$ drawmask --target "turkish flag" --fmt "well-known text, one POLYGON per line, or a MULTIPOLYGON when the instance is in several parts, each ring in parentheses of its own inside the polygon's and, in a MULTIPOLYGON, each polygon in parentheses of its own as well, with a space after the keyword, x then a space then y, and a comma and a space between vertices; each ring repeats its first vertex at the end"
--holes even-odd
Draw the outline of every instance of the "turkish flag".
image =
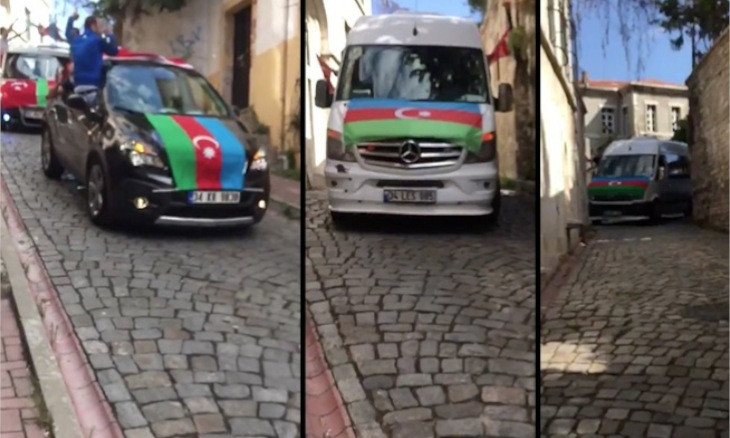
POLYGON ((510 30, 507 30, 500 39, 497 44, 494 50, 487 57, 490 64, 495 61, 503 57, 509 56, 509 49, 507 44, 507 40, 509 36, 510 30))
POLYGON ((324 59, 324 57, 320 55, 317 58, 326 80, 328 84, 328 88, 330 93, 334 93, 335 89, 334 85, 332 83, 331 77, 333 73, 333 69, 328 65, 324 59))

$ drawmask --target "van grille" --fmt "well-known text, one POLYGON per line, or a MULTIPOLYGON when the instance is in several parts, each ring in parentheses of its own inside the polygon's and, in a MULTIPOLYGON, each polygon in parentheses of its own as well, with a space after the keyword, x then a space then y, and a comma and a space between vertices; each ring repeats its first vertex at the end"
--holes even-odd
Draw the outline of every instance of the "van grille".
POLYGON ((452 143, 434 140, 417 141, 408 139, 397 140, 357 143, 356 146, 357 153, 365 164, 381 167, 400 169, 430 169, 454 166, 458 163, 465 151, 464 147, 452 143), (416 160, 410 162, 402 158, 403 144, 409 141, 414 142, 419 153, 416 160))

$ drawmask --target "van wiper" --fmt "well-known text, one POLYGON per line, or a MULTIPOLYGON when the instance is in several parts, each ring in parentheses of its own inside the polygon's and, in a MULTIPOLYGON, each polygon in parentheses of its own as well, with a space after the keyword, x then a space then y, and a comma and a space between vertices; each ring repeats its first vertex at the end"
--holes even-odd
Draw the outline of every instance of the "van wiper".
POLYGON ((133 114, 143 114, 143 112, 125 107, 121 106, 113 106, 112 108, 117 111, 122 111, 133 114))

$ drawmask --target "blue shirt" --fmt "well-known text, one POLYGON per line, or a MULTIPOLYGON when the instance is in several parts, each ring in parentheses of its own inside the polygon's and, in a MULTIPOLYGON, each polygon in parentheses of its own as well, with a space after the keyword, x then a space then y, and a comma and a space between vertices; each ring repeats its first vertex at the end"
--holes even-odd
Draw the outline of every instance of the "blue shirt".
POLYGON ((84 29, 84 33, 74 37, 72 34, 74 17, 70 17, 67 23, 66 32, 66 37, 71 49, 71 56, 74 67, 73 77, 75 86, 79 86, 86 85, 100 87, 103 85, 103 54, 114 55, 118 54, 118 48, 116 40, 113 35, 103 37, 88 29, 84 29))

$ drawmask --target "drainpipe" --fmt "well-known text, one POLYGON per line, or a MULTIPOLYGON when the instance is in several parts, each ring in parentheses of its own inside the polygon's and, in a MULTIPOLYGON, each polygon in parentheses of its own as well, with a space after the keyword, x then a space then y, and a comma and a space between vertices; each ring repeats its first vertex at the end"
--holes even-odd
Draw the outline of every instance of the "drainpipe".
MULTIPOLYGON (((286 10, 285 14, 284 31, 284 46, 282 62, 282 95, 281 100, 282 104, 281 117, 281 141, 282 151, 284 151, 286 147, 286 136, 287 132, 286 127, 286 98, 287 70, 288 48, 288 26, 289 18, 290 0, 285 0, 285 6, 286 10)), ((290 166, 291 166, 291 163, 286 163, 290 166)))

